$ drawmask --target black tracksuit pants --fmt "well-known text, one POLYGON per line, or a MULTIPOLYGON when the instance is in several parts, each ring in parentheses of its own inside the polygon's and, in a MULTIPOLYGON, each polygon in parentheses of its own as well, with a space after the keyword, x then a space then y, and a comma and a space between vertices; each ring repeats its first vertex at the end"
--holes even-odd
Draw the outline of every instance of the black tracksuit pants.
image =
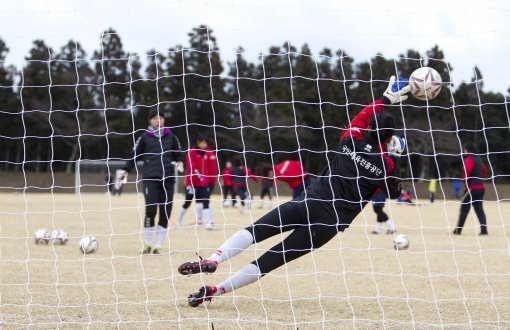
POLYGON ((330 212, 334 210, 330 206, 328 211, 328 205, 322 202, 310 200, 302 201, 292 200, 271 211, 254 223, 245 229, 251 232, 254 239, 254 243, 263 241, 268 238, 288 231, 292 231, 283 241, 273 247, 252 263, 259 267, 262 275, 266 274, 273 270, 322 246, 332 239, 339 231, 343 231, 350 223, 359 212, 352 213, 347 217, 349 220, 339 220, 330 212))
POLYGON ((173 205, 174 183, 173 181, 161 179, 147 179, 143 178, 143 185, 146 208, 146 214, 144 223, 144 227, 153 227, 155 222, 156 215, 159 207, 159 220, 158 225, 164 228, 168 228, 168 221, 170 217, 173 205))

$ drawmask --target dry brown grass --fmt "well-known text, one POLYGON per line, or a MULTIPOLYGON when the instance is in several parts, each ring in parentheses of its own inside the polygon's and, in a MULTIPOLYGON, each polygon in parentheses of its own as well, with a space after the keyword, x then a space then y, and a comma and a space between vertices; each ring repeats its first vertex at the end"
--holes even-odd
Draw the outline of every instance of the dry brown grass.
MULTIPOLYGON (((190 209, 185 220, 187 228, 177 231, 171 228, 162 256, 139 256, 143 198, 134 194, 126 194, 120 198, 111 198, 102 194, 0 194, 0 266, 0 287, 1 293, 0 320, 5 328, 27 327, 40 328, 206 328, 214 324, 215 328, 313 328, 510 328, 510 233, 507 221, 510 210, 510 203, 485 202, 491 236, 477 237, 477 220, 470 214, 463 236, 455 237, 448 235, 456 221, 459 206, 458 201, 439 201, 433 205, 411 206, 391 204, 387 209, 398 224, 398 232, 406 234, 412 242, 409 251, 393 251, 390 235, 370 235, 375 219, 371 207, 367 207, 346 232, 340 234, 323 248, 283 267, 254 284, 213 300, 211 304, 198 308, 188 307, 186 296, 205 283, 216 285, 282 238, 277 237, 251 248, 220 267, 215 275, 187 277, 180 276, 176 270, 179 264, 195 258, 195 251, 206 257, 231 234, 255 220, 268 210, 253 209, 242 217, 236 209, 221 207, 216 195, 213 204, 217 230, 210 232, 193 225, 194 212, 190 209), (65 229, 71 238, 65 246, 35 245, 32 235, 40 227, 65 229), (99 239, 100 247, 97 253, 85 256, 78 251, 78 239, 85 234, 93 234, 99 239)), ((183 197, 177 196, 177 207, 183 197)))

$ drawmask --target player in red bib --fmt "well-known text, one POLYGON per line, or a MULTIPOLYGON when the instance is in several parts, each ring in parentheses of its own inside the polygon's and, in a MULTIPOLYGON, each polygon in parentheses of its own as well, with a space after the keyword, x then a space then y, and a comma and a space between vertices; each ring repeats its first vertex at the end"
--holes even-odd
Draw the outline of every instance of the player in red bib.
POLYGON ((181 227, 183 218, 186 211, 189 207, 194 197, 195 198, 197 211, 197 224, 201 224, 203 219, 205 223, 205 228, 209 230, 213 230, 212 210, 209 205, 210 199, 210 194, 209 189, 212 177, 215 170, 208 167, 212 166, 216 167, 216 158, 214 154, 208 147, 206 137, 200 134, 194 139, 195 143, 186 155, 185 167, 186 166, 184 187, 185 195, 185 201, 180 209, 176 223, 177 227, 181 227))
POLYGON ((464 173, 463 177, 466 187, 462 200, 459 218, 457 226, 453 232, 456 235, 460 235, 466 219, 472 205, 478 218, 480 225, 480 235, 488 235, 486 216, 483 207, 483 198, 485 191, 483 179, 487 177, 487 171, 480 156, 476 154, 474 147, 471 143, 464 144, 464 152, 466 156, 464 159, 464 173))

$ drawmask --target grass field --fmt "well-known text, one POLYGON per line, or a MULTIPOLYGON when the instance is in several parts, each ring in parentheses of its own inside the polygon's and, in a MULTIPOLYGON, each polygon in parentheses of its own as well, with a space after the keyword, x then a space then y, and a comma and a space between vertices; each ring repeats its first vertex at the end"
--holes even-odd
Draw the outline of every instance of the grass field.
MULTIPOLYGON (((319 328, 387 328, 391 329, 412 328, 424 329, 433 328, 510 328, 510 231, 508 223, 510 202, 488 202, 484 204, 488 219, 490 236, 477 237, 478 222, 471 211, 462 237, 449 235, 457 219, 459 202, 451 200, 416 206, 389 204, 385 209, 398 224, 398 232, 408 235, 411 243, 408 251, 394 251, 390 235, 371 235, 376 219, 371 207, 367 207, 348 230, 338 235, 323 248, 283 267, 254 284, 217 298, 207 305, 193 308, 187 306, 187 295, 205 284, 217 284, 262 253, 282 237, 277 237, 254 246, 221 266, 214 275, 186 277, 177 274, 177 267, 184 261, 195 260, 196 252, 206 257, 229 236, 258 218, 268 210, 254 208, 242 216, 237 209, 222 208, 217 194, 213 202, 216 230, 211 232, 193 225, 195 213, 190 207, 185 219, 186 227, 178 231, 171 226, 162 256, 140 256, 143 197, 135 194, 125 194, 121 198, 95 194, 19 194, 1 193, 0 198, 0 322, 4 328, 114 328, 133 329, 150 327, 156 329, 181 328, 185 329, 226 328, 268 329, 285 328, 314 329, 319 328), (67 245, 35 245, 32 235, 40 227, 65 229, 70 237, 67 245), (85 234, 95 235, 101 244, 97 253, 85 256, 78 251, 78 239, 85 234)), ((177 194, 174 213, 183 199, 177 194)))

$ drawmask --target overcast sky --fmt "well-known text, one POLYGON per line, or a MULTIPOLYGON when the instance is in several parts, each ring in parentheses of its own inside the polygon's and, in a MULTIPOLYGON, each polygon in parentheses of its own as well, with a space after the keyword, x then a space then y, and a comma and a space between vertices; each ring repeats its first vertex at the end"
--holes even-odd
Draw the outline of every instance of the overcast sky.
POLYGON ((90 55, 99 47, 100 33, 111 26, 121 35, 125 50, 142 54, 153 47, 162 53, 174 45, 188 45, 188 32, 202 23, 212 28, 224 60, 233 61, 236 47, 242 46, 245 50, 245 57, 255 63, 258 54, 268 52, 270 46, 280 45, 288 41, 299 48, 307 42, 316 56, 325 46, 333 50, 344 49, 357 63, 368 60, 379 52, 387 58, 392 58, 410 49, 419 50, 422 54, 436 44, 443 50, 447 59, 453 66, 452 82, 469 81, 473 74, 473 66, 478 65, 484 77, 485 90, 504 93, 510 86, 510 0, 334 0, 310 1, 257 0, 253 1, 233 0, 65 0, 1 0, 0 36, 11 50, 6 62, 20 67, 36 39, 42 39, 57 51, 70 39, 78 40, 90 55))

